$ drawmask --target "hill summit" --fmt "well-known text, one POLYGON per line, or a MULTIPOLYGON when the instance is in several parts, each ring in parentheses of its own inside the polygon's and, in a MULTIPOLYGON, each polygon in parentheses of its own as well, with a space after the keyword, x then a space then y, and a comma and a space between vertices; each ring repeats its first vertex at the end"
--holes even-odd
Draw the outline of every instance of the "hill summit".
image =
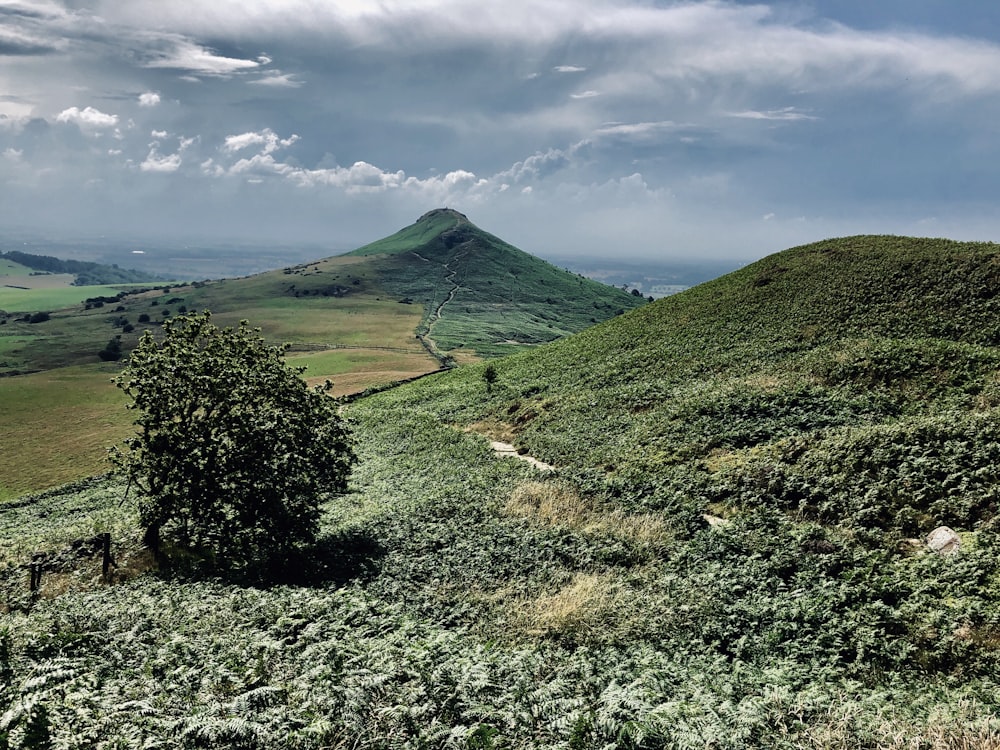
POLYGON ((467 216, 453 209, 439 208, 426 212, 413 224, 389 236, 363 246, 347 254, 350 255, 363 255, 394 254, 410 252, 432 240, 443 233, 452 231, 464 225, 468 225, 479 231, 469 220, 467 216))

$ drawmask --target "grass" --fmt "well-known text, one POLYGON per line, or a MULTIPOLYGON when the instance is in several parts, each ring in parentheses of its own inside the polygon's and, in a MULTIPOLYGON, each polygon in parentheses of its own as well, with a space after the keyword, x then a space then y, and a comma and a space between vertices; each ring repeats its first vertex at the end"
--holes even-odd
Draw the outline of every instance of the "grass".
MULTIPOLYGON (((110 381, 119 368, 114 362, 66 368, 0 379, 0 423, 3 427, 5 460, 0 463, 0 502, 107 471, 106 449, 124 439, 131 431, 133 414, 125 409, 125 398, 110 381)), ((414 353, 359 349, 290 354, 289 365, 307 367, 304 377, 316 385, 330 378, 334 383, 333 396, 355 393, 436 370, 438 365, 426 352, 414 353)))
POLYGON ((32 273, 32 269, 10 260, 5 257, 0 257, 0 277, 17 277, 28 276, 32 273))
POLYGON ((318 384, 329 378, 335 385, 330 394, 337 396, 356 393, 372 388, 415 377, 438 369, 438 362, 424 352, 412 353, 366 349, 339 349, 305 354, 291 354, 288 359, 290 365, 307 367, 303 375, 311 384, 318 384))
MULTIPOLYGON (((190 746, 298 747, 387 746, 704 748, 987 747, 996 744, 1000 658, 1000 387, 1000 246, 890 237, 856 237, 796 248, 559 341, 490 362, 499 376, 488 391, 481 361, 355 401, 343 410, 355 428, 359 460, 348 495, 326 506, 320 542, 297 562, 248 585, 194 558, 117 586, 73 590, 28 606, 22 569, 3 572, 11 614, 0 642, 13 672, 2 697, 12 709, 11 746, 23 741, 35 706, 45 707, 54 743, 72 747, 99 730, 122 747, 148 737, 190 746), (497 459, 479 432, 502 438, 558 469, 543 475, 521 461, 497 459), (933 554, 921 540, 942 523, 961 533, 963 549, 951 557, 933 554), (711 526, 704 514, 725 515, 726 524, 711 526)), ((126 552, 135 546, 129 513, 108 483, 9 502, 0 524, 26 540, 5 558, 15 566, 29 550, 60 551, 78 530, 115 524, 126 552)), ((317 370, 343 367, 337 352, 316 352, 317 370)), ((350 265, 363 294, 380 294, 350 265)))
POLYGON ((125 437, 129 433, 132 415, 124 409, 124 397, 110 381, 115 369, 107 365, 91 365, 11 378, 0 378, 0 424, 4 425, 5 459, 0 465, 0 500, 8 500, 28 492, 50 488, 73 480, 107 471, 105 449, 125 437))
POLYGON ((581 496, 580 491, 568 483, 529 481, 516 486, 504 508, 506 514, 527 519, 537 524, 551 525, 577 531, 587 535, 606 535, 620 538, 641 546, 651 546, 658 549, 664 549, 672 538, 669 527, 659 515, 654 513, 632 514, 624 512, 619 508, 600 508, 581 496))
POLYGON ((444 231, 468 223, 467 218, 457 212, 445 210, 436 210, 424 215, 415 223, 387 237, 354 250, 350 255, 366 256, 371 255, 406 253, 433 240, 444 231))
POLYGON ((102 296, 116 296, 127 285, 83 286, 71 286, 72 275, 60 275, 23 278, 18 278, 16 282, 19 286, 33 285, 28 289, 23 289, 0 285, 0 308, 10 313, 59 310, 81 304, 87 298, 102 296))

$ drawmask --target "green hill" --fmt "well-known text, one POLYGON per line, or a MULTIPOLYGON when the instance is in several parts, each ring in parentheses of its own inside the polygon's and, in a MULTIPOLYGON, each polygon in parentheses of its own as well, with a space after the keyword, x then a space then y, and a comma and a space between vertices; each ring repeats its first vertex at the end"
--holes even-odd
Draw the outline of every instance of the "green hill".
POLYGON ((248 585, 198 560, 178 560, 172 570, 149 572, 122 487, 106 481, 22 499, 0 514, 3 563, 13 566, 40 549, 75 561, 51 572, 50 590, 28 611, 22 574, 10 567, 3 591, 15 615, 0 643, 11 663, 7 700, 16 743, 43 706, 53 739, 64 744, 99 731, 107 742, 156 737, 184 746, 355 747, 765 748, 987 748, 1000 746, 1000 524, 997 520, 1000 482, 1000 246, 892 237, 854 237, 795 248, 553 343, 490 362, 498 378, 487 386, 484 363, 474 363, 356 401, 345 411, 355 426, 359 459, 350 494, 327 508, 324 537, 309 556, 248 585), (73 552, 73 539, 107 529, 115 536, 122 582, 106 588, 87 583, 97 563, 73 552), (957 532, 959 551, 940 555, 926 544, 930 532, 943 524, 957 532), (505 440, 555 470, 495 455, 489 440, 505 440))
POLYGON ((422 302, 426 313, 420 332, 437 349, 455 355, 470 350, 481 356, 495 356, 560 338, 645 303, 644 299, 558 268, 520 250, 475 226, 464 215, 449 209, 436 209, 425 214, 414 224, 389 237, 355 250, 347 255, 371 258, 381 286, 401 300, 422 302))
MULTIPOLYGON (((71 290, 68 275, 59 290, 8 290, 14 298, 45 292, 46 305, 41 310, 6 314, 1 310, 25 310, 18 302, 0 306, 0 376, 15 376, 18 382, 0 377, 0 421, 8 460, 0 464, 0 498, 45 488, 103 470, 105 446, 128 430, 128 418, 116 411, 103 420, 106 429, 81 431, 78 420, 67 420, 65 404, 82 400, 101 405, 116 401, 107 380, 118 365, 102 363, 101 354, 114 341, 124 357, 147 330, 157 336, 163 319, 189 311, 211 310, 219 325, 234 325, 246 318, 271 341, 291 344, 290 356, 313 381, 334 380, 338 395, 360 392, 435 371, 443 365, 517 351, 573 333, 645 302, 641 297, 565 272, 476 228, 463 215, 445 209, 433 211, 395 235, 358 251, 240 278, 142 288, 91 288, 72 300, 59 295, 71 290), (59 372, 72 367, 73 393, 67 393, 59 372), (47 449, 51 445, 63 446, 59 453, 47 449)), ((66 268, 52 258, 51 268, 66 268)))
MULTIPOLYGON (((422 349, 415 333, 438 359, 455 356, 467 359, 508 353, 563 337, 644 303, 645 299, 556 268, 477 228, 458 212, 442 209, 429 212, 410 227, 352 253, 246 277, 168 287, 162 296, 159 290, 129 290, 117 295, 49 311, 54 323, 40 327, 1 312, 2 336, 31 338, 1 370, 26 371, 90 362, 106 341, 105 333, 127 319, 133 326, 132 335, 122 337, 126 352, 143 330, 155 326, 164 316, 188 309, 209 309, 227 323, 247 318, 270 337, 313 350, 339 345, 422 349), (360 318, 378 319, 374 328, 362 334, 368 323, 360 318), (142 315, 151 319, 137 325, 142 315)), ((8 252, 6 260, 33 257, 47 268, 77 268, 78 263, 8 252)))
POLYGON ((136 270, 120 268, 116 265, 106 265, 87 261, 65 260, 50 256, 31 254, 14 250, 0 253, 0 271, 4 271, 7 264, 11 270, 17 265, 44 274, 69 274, 74 276, 73 284, 77 286, 94 286, 139 283, 143 282, 164 281, 162 277, 136 270))

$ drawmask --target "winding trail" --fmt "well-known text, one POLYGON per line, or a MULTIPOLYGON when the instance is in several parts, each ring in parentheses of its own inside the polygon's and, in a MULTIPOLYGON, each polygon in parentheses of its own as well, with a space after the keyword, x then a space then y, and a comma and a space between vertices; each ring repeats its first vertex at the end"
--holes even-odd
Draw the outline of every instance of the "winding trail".
MULTIPOLYGON (((433 327, 442 319, 445 306, 452 302, 462 287, 455 280, 458 273, 458 269, 453 269, 449 263, 442 263, 441 266, 445 272, 444 280, 453 286, 446 297, 427 318, 426 332, 422 334, 418 333, 417 336, 432 355, 443 361, 446 355, 440 352, 432 336, 433 327)), ((469 254, 467 250, 453 256, 452 262, 462 259, 469 254)), ((413 250, 412 254, 426 263, 435 263, 428 259, 413 250)))
POLYGON ((539 460, 531 456, 520 454, 514 446, 508 443, 499 441, 491 440, 491 447, 498 457, 512 457, 526 462, 530 464, 541 471, 555 471, 555 467, 539 460))

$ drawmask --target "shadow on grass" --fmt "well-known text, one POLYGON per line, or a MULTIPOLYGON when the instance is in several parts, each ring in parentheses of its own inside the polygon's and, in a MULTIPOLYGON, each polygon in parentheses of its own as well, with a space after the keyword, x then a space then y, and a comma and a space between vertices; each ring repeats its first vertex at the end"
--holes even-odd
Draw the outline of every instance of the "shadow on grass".
POLYGON ((245 562, 235 563, 216 556, 175 548, 165 550, 159 562, 158 575, 171 580, 203 580, 210 579, 230 584, 268 587, 278 585, 321 586, 371 580, 379 574, 379 562, 386 552, 380 543, 367 531, 353 529, 322 536, 310 545, 245 562))

